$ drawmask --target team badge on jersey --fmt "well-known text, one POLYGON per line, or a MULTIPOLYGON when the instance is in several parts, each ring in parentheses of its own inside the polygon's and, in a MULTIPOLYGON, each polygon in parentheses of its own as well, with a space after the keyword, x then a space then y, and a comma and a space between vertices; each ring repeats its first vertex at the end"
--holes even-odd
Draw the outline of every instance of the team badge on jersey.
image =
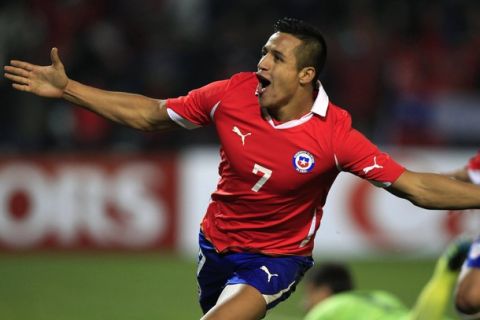
POLYGON ((311 171, 313 169, 315 162, 313 155, 306 151, 299 151, 294 155, 293 160, 293 165, 296 170, 301 173, 307 173, 311 171))

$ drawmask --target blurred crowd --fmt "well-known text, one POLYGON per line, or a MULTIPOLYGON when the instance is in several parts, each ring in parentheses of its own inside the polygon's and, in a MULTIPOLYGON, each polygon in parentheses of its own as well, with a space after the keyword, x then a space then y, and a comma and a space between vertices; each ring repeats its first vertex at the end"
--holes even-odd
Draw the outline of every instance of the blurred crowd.
MULTIPOLYGON (((4 65, 12 58, 30 61, 37 64, 49 64, 50 47, 57 46, 69 76, 83 83, 110 90, 134 92, 158 98, 175 97, 215 80, 224 79, 238 71, 255 71, 261 48, 272 32, 273 21, 284 16, 298 17, 312 23, 323 31, 329 48, 326 68, 320 78, 332 101, 348 110, 352 114, 355 126, 378 144, 479 147, 480 141, 480 0, 405 0, 401 1, 367 0, 332 1, 304 0, 248 0, 242 1, 202 0, 8 0, 0 2, 0 62, 4 65)), ((172 149, 197 143, 213 144, 216 140, 213 128, 197 129, 194 134, 181 130, 163 134, 138 132, 107 121, 92 113, 69 106, 66 101, 43 99, 12 90, 8 81, 0 81, 0 152, 72 151, 77 150, 150 151, 172 149)))

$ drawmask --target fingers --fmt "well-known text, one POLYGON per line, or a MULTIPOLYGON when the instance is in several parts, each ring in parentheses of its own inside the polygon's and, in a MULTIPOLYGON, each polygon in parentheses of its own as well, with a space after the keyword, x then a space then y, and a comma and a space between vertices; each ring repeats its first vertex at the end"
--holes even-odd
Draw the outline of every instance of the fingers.
POLYGON ((24 77, 29 77, 30 71, 28 71, 24 69, 19 68, 11 66, 5 66, 4 69, 6 72, 12 74, 24 77))
POLYGON ((34 65, 31 64, 23 61, 15 60, 11 60, 10 63, 12 66, 27 70, 28 71, 32 71, 34 69, 34 65))
MULTIPOLYGON (((4 75, 5 77, 13 82, 12 87, 18 90, 23 91, 30 91, 30 80, 27 78, 22 76, 18 76, 10 73, 5 73, 4 75)), ((4 68, 7 69, 7 67, 4 68)))
MULTIPOLYGON (((12 81, 13 82, 12 87, 18 90, 23 91, 29 91, 30 89, 30 82, 31 82, 29 78, 30 71, 17 67, 9 66, 5 66, 4 69, 5 70, 4 77, 12 81)), ((18 61, 12 61, 11 64, 21 65, 22 63, 19 64, 18 61)))
POLYGON ((30 84, 30 80, 27 78, 22 76, 18 76, 13 74, 7 73, 5 73, 4 76, 8 79, 16 83, 23 84, 30 84))
POLYGON ((30 91, 30 87, 27 85, 22 85, 14 83, 13 82, 12 87, 15 89, 20 91, 24 91, 28 92, 30 91))
POLYGON ((27 78, 20 76, 13 75, 8 73, 5 73, 4 75, 5 77, 13 82, 12 87, 17 90, 30 92, 29 91, 31 90, 30 84, 30 80, 27 78))

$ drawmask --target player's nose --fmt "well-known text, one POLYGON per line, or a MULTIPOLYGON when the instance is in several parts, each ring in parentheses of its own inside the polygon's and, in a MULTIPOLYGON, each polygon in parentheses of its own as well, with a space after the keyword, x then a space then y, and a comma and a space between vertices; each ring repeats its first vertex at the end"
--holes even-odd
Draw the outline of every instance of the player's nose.
POLYGON ((258 72, 259 71, 265 71, 269 69, 269 63, 268 54, 263 56, 262 56, 257 65, 258 72))

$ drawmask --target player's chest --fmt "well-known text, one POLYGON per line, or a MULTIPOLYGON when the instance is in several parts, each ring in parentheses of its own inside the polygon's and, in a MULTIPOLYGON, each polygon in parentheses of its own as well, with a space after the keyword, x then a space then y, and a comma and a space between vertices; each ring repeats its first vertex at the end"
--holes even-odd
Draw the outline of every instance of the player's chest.
POLYGON ((287 192, 291 189, 296 190, 300 187, 331 175, 335 169, 334 156, 329 149, 328 138, 319 134, 311 124, 305 124, 288 129, 281 129, 275 128, 263 119, 247 119, 243 117, 227 118, 217 123, 217 128, 222 145, 224 159, 228 164, 226 169, 230 175, 240 177, 244 180, 250 179, 254 182, 263 177, 269 178, 269 183, 264 187, 287 192))

